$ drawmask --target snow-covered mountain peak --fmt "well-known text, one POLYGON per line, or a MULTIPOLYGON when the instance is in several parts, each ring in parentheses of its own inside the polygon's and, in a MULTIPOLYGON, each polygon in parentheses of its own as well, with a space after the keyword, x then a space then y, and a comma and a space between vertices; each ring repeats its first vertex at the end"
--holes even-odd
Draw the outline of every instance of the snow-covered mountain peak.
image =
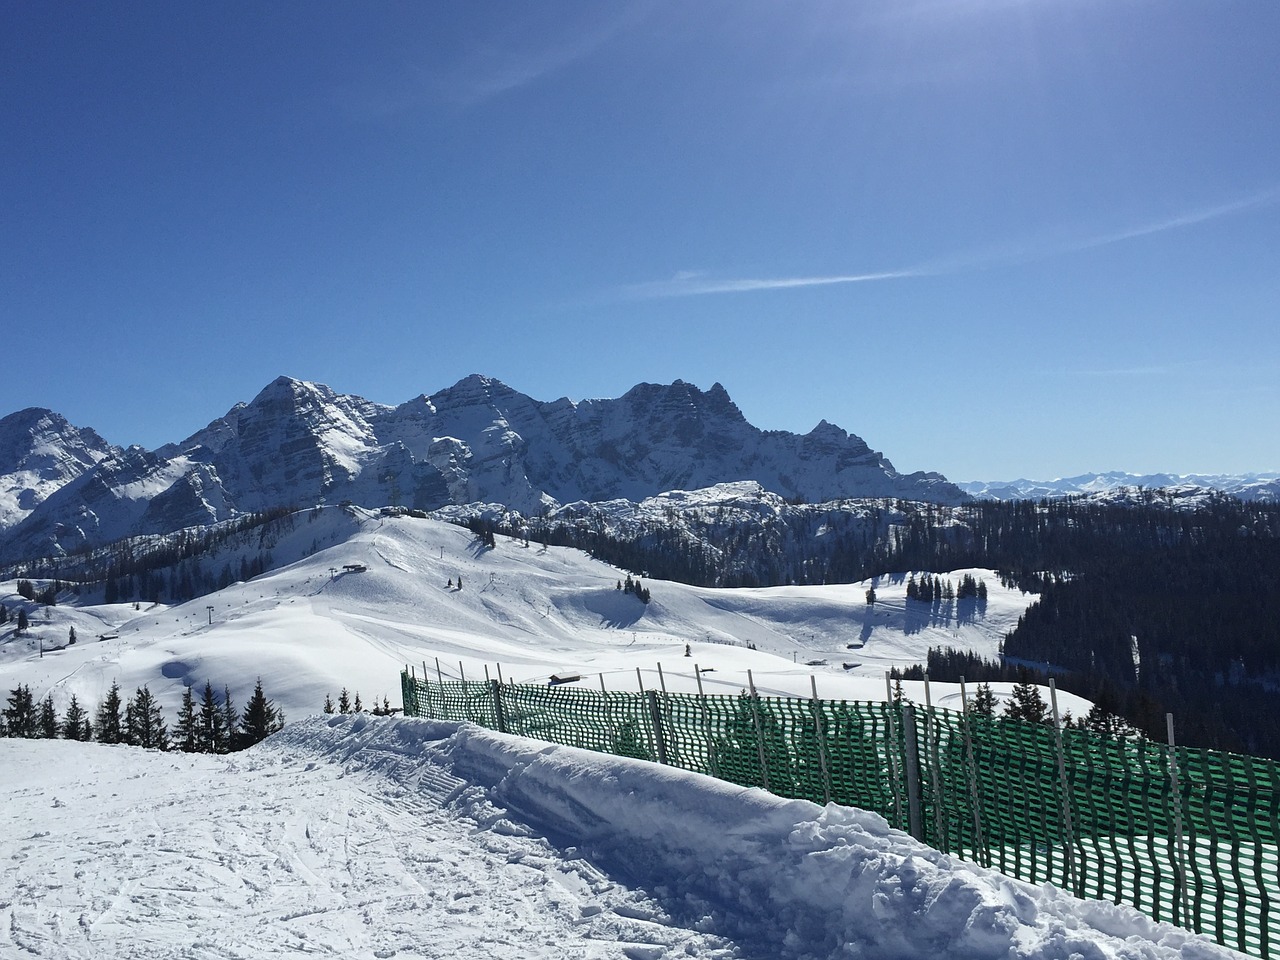
POLYGON ((60 415, 47 409, 34 407, 22 410, 0 419, 0 475, 24 470, 44 470, 61 468, 71 461, 90 467, 118 451, 92 429, 76 427, 60 415))
POLYGON ((1218 491, 1246 500, 1265 502, 1280 502, 1280 473, 1212 474, 1175 474, 1169 473, 1137 474, 1118 471, 1108 471, 1047 480, 1021 478, 1009 481, 975 481, 958 484, 961 489, 978 498, 1001 500, 1054 498, 1069 496, 1100 494, 1125 488, 1148 490, 1198 487, 1205 491, 1218 491))
POLYGON ((28 408, 0 419, 0 531, 11 528, 24 520, 44 501, 58 490, 94 469, 97 465, 121 453, 119 448, 108 443, 92 429, 76 427, 60 415, 44 408, 28 408))
POLYGON ((644 499, 671 490, 694 490, 747 480, 783 498, 809 501, 888 496, 956 504, 967 497, 938 474, 898 475, 890 462, 859 438, 824 420, 806 436, 751 426, 719 382, 706 391, 688 382, 636 385, 618 399, 538 401, 493 378, 475 373, 442 390, 393 407, 337 393, 326 385, 282 376, 181 443, 167 445, 144 457, 123 458, 111 447, 96 456, 119 461, 85 489, 34 485, 27 476, 4 473, 14 506, 0 528, 11 532, 0 560, 58 552, 64 543, 93 544, 108 536, 158 532, 275 507, 351 501, 374 508, 389 504, 426 510, 470 502, 497 503, 531 514, 550 504, 644 499), (138 512, 139 497, 173 493, 162 507, 138 512))

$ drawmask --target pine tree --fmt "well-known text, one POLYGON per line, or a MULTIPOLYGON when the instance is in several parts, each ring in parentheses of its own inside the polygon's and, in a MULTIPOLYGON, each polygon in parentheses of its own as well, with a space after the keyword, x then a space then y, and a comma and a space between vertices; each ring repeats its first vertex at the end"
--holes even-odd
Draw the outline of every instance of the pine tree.
POLYGON ((146 748, 168 750, 168 735, 161 708, 146 685, 136 690, 135 695, 127 710, 126 731, 126 739, 130 744, 146 748))
POLYGON ((25 609, 20 608, 18 612, 17 621, 16 633, 19 634, 26 632, 29 626, 29 621, 27 613, 25 609))
POLYGON ((1029 681, 1023 681, 1015 684, 1011 691, 1010 699, 1003 714, 1004 718, 1022 720, 1033 723, 1045 723, 1048 716, 1048 709, 1039 691, 1039 687, 1029 681))
POLYGON ((181 751, 190 753, 198 751, 200 744, 200 725, 195 708, 194 694, 189 686, 184 688, 183 697, 174 733, 176 745, 181 751))
POLYGON ((201 752, 212 753, 223 753, 226 749, 226 733, 223 713, 217 701, 210 681, 206 680, 197 721, 199 730, 198 741, 198 748, 201 752))
POLYGON ((88 715, 80 705, 76 696, 72 693, 61 727, 62 737, 69 740, 86 741, 90 739, 88 715))
POLYGON ((224 729, 226 739, 225 748, 228 752, 240 749, 240 740, 239 719, 228 687, 224 685, 224 695, 222 704, 224 729))
POLYGON ((58 721, 51 694, 49 694, 40 704, 38 720, 38 729, 40 737, 49 739, 58 738, 58 721))
POLYGON ((265 696, 260 678, 258 678, 253 693, 246 704, 241 723, 245 745, 256 744, 281 728, 274 705, 265 696))
POLYGON ((68 645, 74 645, 77 641, 77 637, 76 632, 74 626, 69 627, 68 645))
POLYGON ((333 714, 335 711, 335 706, 331 696, 327 691, 323 708, 323 712, 326 714, 333 714))
POLYGON ((343 687, 340 692, 338 703, 339 713, 346 714, 351 711, 351 703, 347 688, 343 687))
POLYGON ((352 706, 353 712, 358 713, 363 712, 363 707, 358 690, 355 695, 354 701, 352 706))
POLYGON ((21 685, 11 691, 8 700, 9 706, 4 712, 8 736, 14 737, 33 738, 37 736, 37 717, 34 702, 29 686, 21 685))
POLYGON ((1108 711, 1099 703, 1095 702, 1080 723, 1081 728, 1085 729, 1099 736, 1110 738, 1124 737, 1127 727, 1122 718, 1108 711))
POLYGON ((994 717, 997 704, 997 700, 988 682, 984 682, 977 685, 974 696, 969 700, 969 708, 971 713, 977 716, 994 717))
POLYGON ((124 742, 124 730, 122 722, 121 709, 122 704, 118 682, 114 680, 105 700, 99 705, 95 722, 97 738, 99 742, 115 744, 124 742))

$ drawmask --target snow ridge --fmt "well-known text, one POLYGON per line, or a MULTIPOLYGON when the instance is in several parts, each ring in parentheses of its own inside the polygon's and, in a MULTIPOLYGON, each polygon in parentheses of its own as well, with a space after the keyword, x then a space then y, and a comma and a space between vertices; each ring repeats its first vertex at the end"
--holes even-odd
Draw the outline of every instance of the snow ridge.
POLYGON ((662 922, 726 936, 748 956, 787 958, 853 956, 868 958, 1053 958, 1077 956, 1124 958, 1229 957, 1233 952, 1125 907, 1078 901, 1049 885, 1034 887, 940 853, 889 827, 879 815, 849 808, 792 800, 648 763, 514 738, 468 725, 409 720, 316 719, 297 725, 275 739, 302 752, 327 751, 349 768, 373 767, 402 782, 441 766, 452 778, 481 788, 481 797, 456 792, 454 808, 492 821, 495 815, 546 837, 554 847, 574 851, 606 874, 651 891, 663 908, 662 922))

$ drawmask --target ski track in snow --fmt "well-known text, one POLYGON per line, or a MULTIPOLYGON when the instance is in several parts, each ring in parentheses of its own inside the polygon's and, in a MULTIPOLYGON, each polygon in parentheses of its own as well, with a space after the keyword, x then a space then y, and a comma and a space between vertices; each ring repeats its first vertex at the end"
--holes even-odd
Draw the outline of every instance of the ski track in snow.
POLYGON ((122 748, 50 742, 33 754, 16 741, 0 741, 7 773, 0 866, 0 955, 51 958, 132 957, 237 958, 317 956, 356 957, 595 957, 732 956, 716 937, 652 921, 658 911, 578 858, 567 857, 487 804, 481 792, 434 766, 376 753, 359 764, 331 763, 281 745, 221 758, 163 755, 122 748))
POLYGON ((1071 898, 1050 886, 1033 887, 928 849, 867 812, 780 798, 674 769, 497 734, 464 724, 359 716, 303 719, 249 751, 227 757, 192 756, 60 741, 0 741, 0 956, 49 958, 484 957, 754 960, 830 958, 869 960, 1224 960, 1240 955, 1123 907, 1071 898))

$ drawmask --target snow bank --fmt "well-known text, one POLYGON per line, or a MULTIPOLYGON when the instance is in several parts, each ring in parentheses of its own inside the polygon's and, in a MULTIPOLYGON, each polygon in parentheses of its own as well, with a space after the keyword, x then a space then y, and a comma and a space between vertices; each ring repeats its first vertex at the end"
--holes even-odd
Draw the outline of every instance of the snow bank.
POLYGON ((1109 958, 1206 960, 1240 956, 1206 939, 1152 920, 1129 908, 1075 899, 1051 886, 1034 887, 937 852, 888 827, 880 816, 843 807, 790 800, 657 765, 506 736, 469 725, 420 720, 340 717, 305 721, 272 738, 267 747, 328 756, 352 769, 375 770, 416 791, 453 783, 438 799, 488 826, 497 818, 510 829, 537 831, 558 848, 587 859, 596 869, 649 892, 675 924, 729 938, 746 957, 824 957, 1067 960, 1105 960, 1109 958))

